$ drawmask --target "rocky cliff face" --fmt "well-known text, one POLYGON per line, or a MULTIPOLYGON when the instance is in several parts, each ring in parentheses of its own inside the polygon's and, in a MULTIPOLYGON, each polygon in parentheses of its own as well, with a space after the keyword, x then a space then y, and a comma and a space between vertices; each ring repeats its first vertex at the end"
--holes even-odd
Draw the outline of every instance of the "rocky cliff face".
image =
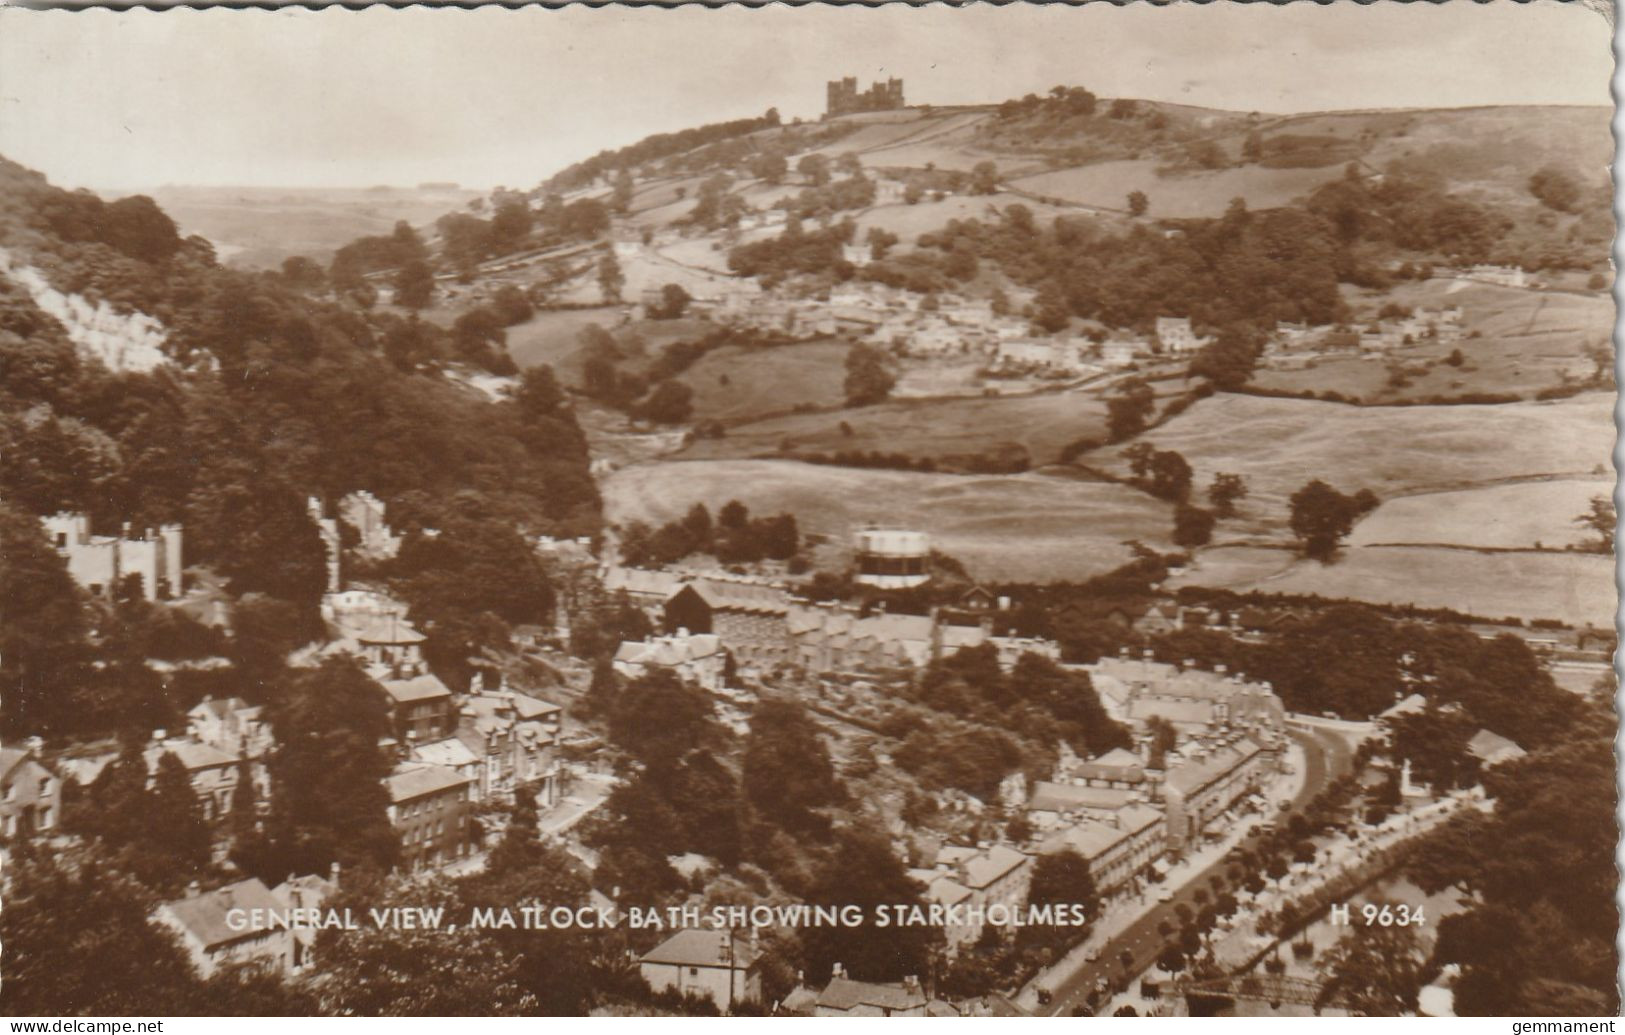
POLYGON ((64 293, 52 286, 38 270, 16 259, 5 248, 0 248, 0 273, 25 288, 39 308, 62 324, 69 338, 85 356, 95 358, 114 371, 148 371, 170 361, 163 348, 167 335, 164 326, 152 317, 142 313, 120 314, 104 301, 93 302, 80 295, 64 293))

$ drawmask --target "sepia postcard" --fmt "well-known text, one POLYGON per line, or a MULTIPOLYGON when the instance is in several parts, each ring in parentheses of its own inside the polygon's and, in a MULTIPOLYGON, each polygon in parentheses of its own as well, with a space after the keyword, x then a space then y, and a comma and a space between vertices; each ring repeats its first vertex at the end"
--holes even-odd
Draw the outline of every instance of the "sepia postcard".
MULTIPOLYGON (((1617 900, 1613 24, 1593 5, 1443 3, 79 10, 0 9, 0 1011, 57 1032, 199 1030, 201 1017, 1253 1017, 1614 1018, 1621 1012, 1617 900)), ((1612 1031, 1613 1020, 1517 1021, 1513 1032, 1612 1031)))

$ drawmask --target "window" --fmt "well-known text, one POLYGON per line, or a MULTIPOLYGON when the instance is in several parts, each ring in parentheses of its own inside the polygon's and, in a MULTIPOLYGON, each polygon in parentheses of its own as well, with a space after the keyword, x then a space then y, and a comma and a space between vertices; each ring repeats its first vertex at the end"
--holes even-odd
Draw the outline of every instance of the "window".
POLYGON ((54 826, 53 814, 53 810, 49 806, 41 808, 38 814, 38 828, 42 830, 50 829, 54 826))
POLYGON ((3 800, 9 802, 15 800, 15 783, 7 783, 4 789, 3 800))

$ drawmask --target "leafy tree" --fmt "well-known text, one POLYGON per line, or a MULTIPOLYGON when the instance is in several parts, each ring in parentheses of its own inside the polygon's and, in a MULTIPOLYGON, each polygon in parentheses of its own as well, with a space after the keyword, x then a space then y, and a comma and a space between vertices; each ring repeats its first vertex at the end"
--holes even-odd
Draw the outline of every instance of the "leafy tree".
POLYGON ((617 172, 612 192, 610 206, 615 213, 622 215, 627 214, 630 210, 634 192, 634 184, 632 176, 629 170, 624 167, 617 172))
POLYGON ((661 669, 631 681, 620 691, 610 715, 609 735, 616 744, 653 769, 668 769, 691 750, 702 747, 720 734, 709 694, 684 683, 669 669, 661 669))
POLYGON ((665 380, 658 383, 649 398, 637 408, 638 415, 645 420, 665 424, 678 424, 687 421, 692 414, 693 389, 687 384, 676 380, 665 380))
POLYGON ((1182 455, 1175 451, 1159 451, 1152 453, 1149 465, 1149 492, 1161 499, 1176 502, 1183 502, 1189 497, 1193 475, 1189 465, 1182 455))
POLYGON ((1545 206, 1560 212, 1574 212, 1582 196, 1582 186, 1572 174, 1556 166, 1548 165, 1535 172, 1530 178, 1528 186, 1531 194, 1545 206))
POLYGON ((661 288, 661 301, 650 314, 652 318, 660 320, 676 319, 683 316, 692 299, 691 295, 680 284, 668 283, 661 288))
POLYGON ((804 177, 808 184, 815 187, 823 186, 830 181, 829 160, 824 154, 814 152, 803 156, 797 163, 797 172, 804 177))
POLYGON ((0 611, 0 650, 6 662, 0 669, 0 691, 6 703, 0 715, 0 725, 11 735, 51 734, 74 727, 73 695, 89 658, 84 639, 86 628, 79 591, 69 576, 65 561, 49 546, 37 519, 0 504, 0 595, 7 603, 0 611))
POLYGON ((419 259, 410 261, 401 267, 394 276, 392 284, 396 305, 413 310, 420 310, 426 307, 432 299, 435 289, 435 283, 433 274, 426 262, 419 259))
POLYGON ((1575 518, 1574 523, 1595 534, 1598 539, 1590 547, 1595 553, 1611 554, 1614 548, 1617 519, 1612 500, 1604 496, 1597 496, 1590 500, 1588 511, 1575 518))
POLYGON ((747 798, 763 819, 796 833, 828 833, 828 822, 812 811, 838 802, 843 794, 816 724, 798 702, 786 699, 770 699, 762 702, 752 714, 744 751, 742 781, 747 798))
POLYGON ((1065 851, 1041 855, 1034 863, 1028 902, 1032 905, 1082 905, 1090 922, 1098 917, 1100 910, 1100 898, 1087 860, 1071 849, 1065 851))
POLYGON ((763 151, 751 163, 752 175, 771 185, 781 184, 788 171, 788 162, 784 155, 776 151, 763 151))
POLYGON ((1196 547, 1206 545, 1211 539, 1215 518, 1213 512, 1182 502, 1175 507, 1173 541, 1178 545, 1184 547, 1196 547))
POLYGON ((1391 1017, 1415 1012, 1423 977, 1423 966, 1426 956, 1416 928, 1408 925, 1353 927, 1319 959, 1318 968, 1322 983, 1316 1002, 1316 1009, 1337 1001, 1356 1015, 1391 1017))
POLYGON ((827 980, 834 963, 842 963, 854 978, 872 981, 897 981, 906 976, 927 973, 931 950, 942 937, 940 929, 918 926, 875 927, 875 919, 880 909, 919 903, 923 888, 911 878, 882 833, 856 828, 838 828, 826 862, 819 868, 806 900, 812 905, 856 906, 863 911, 864 922, 857 926, 817 926, 801 931, 807 977, 817 984, 827 980))
POLYGON ((844 388, 847 405, 854 406, 871 405, 886 400, 895 384, 895 377, 886 366, 882 354, 871 346, 857 344, 850 349, 846 358, 846 373, 844 388))
POLYGON ((149 920, 157 903, 151 891, 117 869, 99 850, 77 847, 48 853, 18 851, 8 865, 6 908, 0 912, 0 936, 7 948, 6 982, 0 988, 0 1008, 12 1016, 77 1014, 90 1016, 175 1015, 199 1011, 198 984, 187 956, 174 935, 149 920))
POLYGON ((163 846, 173 863, 172 872, 175 878, 200 875, 210 860, 211 836, 189 774, 184 765, 172 752, 165 751, 159 758, 145 816, 146 835, 149 843, 163 846))
POLYGON ((614 253, 607 253, 600 261, 597 268, 598 283, 605 303, 617 303, 621 301, 626 278, 614 253))
POLYGON ((260 877, 278 881, 288 873, 326 872, 332 862, 387 870, 395 860, 399 843, 387 817, 388 796, 383 783, 392 765, 378 743, 393 733, 385 692, 350 659, 333 659, 291 678, 283 695, 273 702, 270 714, 277 746, 268 763, 273 792, 272 813, 266 828, 270 845, 260 877))
POLYGON ((1348 535, 1361 511, 1361 506, 1354 497, 1347 496, 1318 479, 1307 484, 1290 498, 1290 528, 1303 545, 1305 555, 1326 564, 1334 555, 1341 540, 1348 535))
MULTIPOLYGON (((371 1016, 495 1016, 528 1013, 537 1008, 536 997, 525 989, 517 960, 498 949, 490 932, 459 922, 453 930, 449 924, 436 928, 374 927, 366 925, 357 930, 323 930, 318 939, 316 956, 323 1013, 371 1016)), ((384 888, 393 907, 443 910, 447 918, 464 913, 464 906, 448 883, 412 884, 401 881, 384 888)), ((351 908, 360 916, 374 903, 361 897, 362 889, 343 888, 323 908, 351 908)))
POLYGON ((1248 496, 1248 488, 1244 478, 1240 474, 1221 472, 1215 475, 1207 491, 1207 495, 1215 515, 1221 518, 1233 517, 1236 512, 1235 504, 1248 496))
POLYGON ((1127 207, 1131 216, 1138 217, 1145 215, 1149 207, 1149 199, 1144 192, 1136 190, 1129 193, 1127 197, 1127 207))
POLYGON ((1155 395, 1150 385, 1140 378, 1130 378, 1118 383, 1107 403, 1109 433, 1112 441, 1119 442, 1133 437, 1145 429, 1155 407, 1155 395))
POLYGON ((972 169, 969 189, 970 193, 977 195, 990 195, 998 192, 998 171, 996 165, 991 161, 983 161, 975 164, 972 169))

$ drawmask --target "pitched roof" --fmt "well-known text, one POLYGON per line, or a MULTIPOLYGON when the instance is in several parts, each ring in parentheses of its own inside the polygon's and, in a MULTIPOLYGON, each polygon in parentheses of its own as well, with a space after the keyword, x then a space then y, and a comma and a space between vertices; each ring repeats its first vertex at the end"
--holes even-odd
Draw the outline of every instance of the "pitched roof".
POLYGON ((465 744, 454 737, 437 741, 413 745, 411 751, 414 759, 428 764, 452 767, 478 763, 479 757, 465 744))
POLYGON ((628 567, 612 566, 605 571, 603 581, 605 589, 610 592, 624 591, 631 595, 668 597, 680 587, 680 577, 677 573, 628 567))
POLYGON ((1136 792, 1121 788, 1089 787, 1040 781, 1035 783, 1033 792, 1028 801, 1028 809, 1034 810, 1062 812, 1084 808, 1118 809, 1128 804, 1130 799, 1136 792))
POLYGON ((1486 729, 1480 729, 1468 742, 1467 747, 1468 751, 1483 762, 1490 763, 1511 760, 1523 757, 1526 753, 1520 746, 1511 740, 1486 729))
POLYGON ((1029 862, 1026 855, 1005 845, 995 845, 963 863, 964 882, 973 889, 984 888, 1029 862))
POLYGON ((348 625, 349 632, 357 642, 365 644, 404 645, 423 643, 427 638, 404 618, 392 615, 372 615, 348 625))
POLYGON ((451 692, 433 673, 425 673, 410 679, 381 681, 381 685, 396 703, 404 703, 452 697, 451 692))
POLYGON ((1130 832, 1095 820, 1085 819, 1052 835, 1042 843, 1041 850, 1045 855, 1071 850, 1087 860, 1093 860, 1103 855, 1113 847, 1131 836, 1130 832))
POLYGON ((905 988, 900 985, 879 984, 857 981, 842 977, 834 977, 819 995, 817 1002, 818 1007, 847 1011, 863 1005, 887 1010, 900 1011, 923 1008, 927 1001, 922 990, 905 988))
POLYGON ((400 767, 384 781, 393 803, 399 803, 471 783, 470 779, 445 766, 424 763, 400 767))
POLYGON ((761 952, 753 952, 748 941, 735 936, 731 932, 698 928, 688 928, 677 932, 640 958, 640 962, 684 966, 747 969, 756 961, 761 952))
POLYGON ((219 888, 165 903, 162 908, 166 909, 183 929, 207 949, 237 941, 262 937, 265 933, 250 926, 235 930, 227 923, 228 911, 234 909, 265 909, 279 911, 285 908, 256 877, 219 888))
POLYGON ((163 754, 174 754, 188 771, 238 764, 239 757, 211 745, 187 740, 175 740, 151 744, 143 752, 149 772, 155 773, 163 754))
POLYGON ((729 610, 763 614, 786 614, 791 606, 788 591, 778 586, 705 577, 691 580, 684 588, 691 589, 715 610, 729 610))

